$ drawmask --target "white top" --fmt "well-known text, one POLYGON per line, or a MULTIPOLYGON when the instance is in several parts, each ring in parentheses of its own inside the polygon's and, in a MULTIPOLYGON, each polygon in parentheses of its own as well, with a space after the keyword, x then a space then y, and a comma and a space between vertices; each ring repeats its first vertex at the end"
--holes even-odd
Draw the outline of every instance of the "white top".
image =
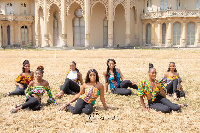
POLYGON ((76 70, 74 71, 71 70, 67 76, 67 78, 71 79, 73 81, 77 80, 78 76, 77 75, 77 71, 76 70))

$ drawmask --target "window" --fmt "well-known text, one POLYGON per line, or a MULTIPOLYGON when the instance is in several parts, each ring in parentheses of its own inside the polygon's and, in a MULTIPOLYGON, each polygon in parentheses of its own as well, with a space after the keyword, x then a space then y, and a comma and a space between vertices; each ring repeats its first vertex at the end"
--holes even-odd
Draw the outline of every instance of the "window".
POLYGON ((27 7, 26 3, 21 3, 21 13, 22 15, 26 15, 26 11, 27 7))
POLYGON ((22 26, 21 29, 22 41, 22 45, 24 45, 28 44, 28 30, 27 26, 22 26))
POLYGON ((195 23, 193 22, 191 22, 187 24, 187 45, 194 45, 195 41, 195 23))
POLYGON ((196 5, 196 10, 199 10, 200 8, 200 0, 197 0, 196 5))
POLYGON ((108 22, 106 18, 104 18, 103 23, 103 33, 104 31, 103 36, 104 46, 108 46, 108 22))
POLYGON ((164 22, 162 25, 162 44, 165 44, 166 38, 166 24, 164 22))
POLYGON ((13 4, 9 3, 7 5, 7 15, 13 14, 12 5, 13 4))
POLYGON ((151 44, 151 24, 149 22, 146 26, 146 44, 151 44))
POLYGON ((166 11, 167 10, 167 6, 168 6, 167 0, 161 0, 161 11, 166 11))
POLYGON ((147 0, 147 12, 151 12, 152 10, 152 0, 147 0))
POLYGON ((177 10, 179 10, 181 5, 180 0, 177 0, 177 10))
POLYGON ((181 39, 181 24, 178 22, 177 22, 173 24, 173 45, 180 45, 181 39))

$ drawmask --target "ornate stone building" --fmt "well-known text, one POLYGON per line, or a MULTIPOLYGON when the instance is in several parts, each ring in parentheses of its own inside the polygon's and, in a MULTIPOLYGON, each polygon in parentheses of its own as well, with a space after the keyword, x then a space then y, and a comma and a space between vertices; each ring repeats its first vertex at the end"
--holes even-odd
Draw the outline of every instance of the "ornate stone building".
POLYGON ((4 46, 16 44, 24 46, 28 45, 38 47, 100 47, 127 46, 144 46, 167 47, 200 47, 200 0, 190 0, 192 1, 184 0, 0 0, 0 24, 1 28, 0 37, 0 47, 4 46))

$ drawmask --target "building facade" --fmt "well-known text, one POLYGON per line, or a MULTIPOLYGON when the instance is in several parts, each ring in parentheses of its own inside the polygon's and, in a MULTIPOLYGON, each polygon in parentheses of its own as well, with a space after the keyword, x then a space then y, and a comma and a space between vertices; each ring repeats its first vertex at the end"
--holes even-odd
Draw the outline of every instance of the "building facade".
POLYGON ((142 46, 165 47, 200 47, 200 0, 190 0, 192 1, 184 0, 0 0, 0 24, 1 28, 0 37, 0 46, 2 47, 16 44, 21 46, 46 47, 114 47, 118 45, 122 47, 125 46, 142 46))

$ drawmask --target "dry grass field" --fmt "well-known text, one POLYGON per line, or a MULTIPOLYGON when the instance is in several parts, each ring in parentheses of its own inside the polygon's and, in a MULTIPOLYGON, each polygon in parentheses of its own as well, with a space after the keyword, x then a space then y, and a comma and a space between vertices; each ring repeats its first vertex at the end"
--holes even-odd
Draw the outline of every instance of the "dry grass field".
POLYGON ((23 50, 23 54, 20 50, 14 49, 16 50, 0 50, 0 128, 0 132, 6 133, 15 132, 46 132, 50 133, 77 132, 157 132, 173 132, 177 133, 182 132, 200 132, 200 53, 200 49, 181 49, 177 51, 177 49, 148 50, 136 49, 134 54, 133 49, 119 50, 108 50, 102 49, 94 50, 57 50, 55 59, 55 51, 35 50, 23 50), (38 65, 43 65, 45 69, 44 77, 50 84, 54 98, 59 91, 59 86, 63 83, 71 61, 75 61, 79 70, 83 74, 83 78, 85 79, 86 73, 90 68, 94 68, 99 72, 100 80, 104 84, 103 71, 106 71, 106 62, 108 58, 113 58, 117 61, 117 66, 122 72, 126 79, 130 79, 138 83, 148 77, 147 73, 148 69, 148 63, 151 62, 157 70, 157 79, 160 79, 168 67, 169 61, 174 61, 178 71, 183 80, 182 84, 186 94, 186 98, 182 98, 178 101, 173 101, 172 97, 168 96, 166 97, 176 103, 186 103, 190 106, 181 110, 181 112, 173 112, 169 114, 165 114, 151 110, 148 112, 143 111, 137 93, 137 91, 132 89, 132 96, 123 96, 111 94, 109 90, 105 95, 106 102, 109 108, 106 112, 103 108, 99 98, 97 100, 94 113, 90 117, 84 114, 78 115, 73 115, 69 112, 62 111, 58 111, 59 107, 64 103, 72 98, 72 95, 66 95, 61 99, 56 99, 59 105, 58 106, 50 105, 48 106, 45 104, 48 98, 47 94, 44 95, 42 101, 44 104, 40 111, 32 111, 27 109, 21 110, 17 114, 12 114, 11 110, 14 106, 24 102, 24 96, 20 96, 2 97, 2 94, 8 92, 13 91, 15 87, 14 83, 15 79, 21 71, 22 63, 25 59, 29 59, 31 66, 31 70, 35 71, 38 65))

